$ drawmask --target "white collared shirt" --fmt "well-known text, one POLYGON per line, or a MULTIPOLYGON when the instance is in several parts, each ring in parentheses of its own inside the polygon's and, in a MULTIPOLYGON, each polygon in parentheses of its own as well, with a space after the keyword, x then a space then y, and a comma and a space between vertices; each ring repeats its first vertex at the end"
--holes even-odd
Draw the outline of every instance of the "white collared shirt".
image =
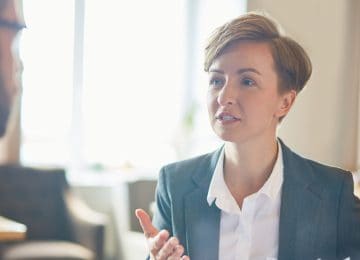
POLYGON ((268 179, 258 192, 250 195, 243 200, 242 209, 240 209, 236 201, 230 192, 224 180, 223 170, 224 156, 224 147, 219 158, 208 190, 207 201, 210 206, 215 199, 215 204, 221 211, 219 250, 219 260, 268 260, 277 259, 278 249, 278 235, 280 214, 281 190, 283 179, 283 162, 281 145, 278 144, 278 156, 271 174, 268 179))

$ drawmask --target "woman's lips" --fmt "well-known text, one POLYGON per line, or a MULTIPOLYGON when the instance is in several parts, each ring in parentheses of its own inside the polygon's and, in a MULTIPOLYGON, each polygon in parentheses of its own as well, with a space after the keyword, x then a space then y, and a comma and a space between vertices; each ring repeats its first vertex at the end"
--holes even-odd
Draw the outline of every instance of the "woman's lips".
POLYGON ((235 122, 240 120, 240 118, 233 115, 229 113, 222 112, 215 116, 215 118, 219 121, 224 124, 229 123, 235 122))

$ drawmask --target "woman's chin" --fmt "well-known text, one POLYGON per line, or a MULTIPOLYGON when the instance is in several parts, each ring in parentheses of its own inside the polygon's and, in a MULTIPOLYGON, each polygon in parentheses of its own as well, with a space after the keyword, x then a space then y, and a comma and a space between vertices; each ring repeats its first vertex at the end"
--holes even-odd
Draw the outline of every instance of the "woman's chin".
POLYGON ((235 141, 239 138, 235 136, 236 135, 228 132, 218 131, 217 131, 215 132, 218 137, 222 140, 226 142, 237 142, 235 141))

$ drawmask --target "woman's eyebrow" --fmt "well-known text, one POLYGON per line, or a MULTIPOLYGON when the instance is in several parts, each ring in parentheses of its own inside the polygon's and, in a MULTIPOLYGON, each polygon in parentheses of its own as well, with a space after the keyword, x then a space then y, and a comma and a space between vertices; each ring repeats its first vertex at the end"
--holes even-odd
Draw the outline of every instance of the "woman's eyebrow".
POLYGON ((240 74, 247 72, 251 72, 255 73, 259 75, 262 75, 259 71, 253 68, 242 68, 238 70, 237 73, 240 74))
POLYGON ((217 69, 210 69, 209 72, 217 73, 224 74, 224 71, 217 69))
MULTIPOLYGON (((247 72, 251 72, 255 73, 259 75, 262 75, 259 71, 253 68, 249 67, 250 68, 242 68, 237 70, 237 74, 241 74, 247 72)), ((224 74, 224 71, 219 69, 210 69, 209 72, 213 73, 217 73, 224 74)))

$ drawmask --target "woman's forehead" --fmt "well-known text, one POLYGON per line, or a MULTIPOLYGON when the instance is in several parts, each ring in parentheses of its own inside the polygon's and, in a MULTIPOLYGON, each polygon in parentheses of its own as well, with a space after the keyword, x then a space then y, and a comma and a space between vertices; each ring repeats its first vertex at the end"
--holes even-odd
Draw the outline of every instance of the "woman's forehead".
POLYGON ((245 41, 241 41, 243 42, 238 42, 227 47, 214 60, 211 66, 210 65, 210 70, 225 66, 252 66, 256 67, 260 69, 265 69, 274 68, 274 62, 272 54, 271 49, 268 43, 263 42, 245 41))

